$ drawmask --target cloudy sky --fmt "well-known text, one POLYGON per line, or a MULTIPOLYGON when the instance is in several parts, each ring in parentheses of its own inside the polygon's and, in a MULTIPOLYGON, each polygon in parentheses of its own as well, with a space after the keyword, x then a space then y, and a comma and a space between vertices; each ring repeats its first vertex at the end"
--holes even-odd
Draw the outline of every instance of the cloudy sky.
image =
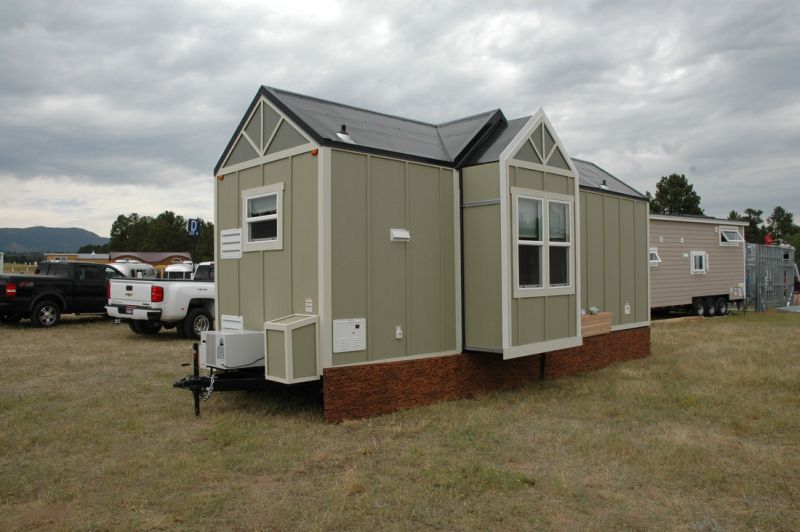
POLYGON ((483 0, 397 2, 347 1, 80 1, 8 0, 0 8, 0 227, 78 226, 107 236, 115 216, 135 212, 152 216, 169 209, 185 216, 213 219, 212 169, 253 96, 262 84, 430 122, 440 122, 500 107, 509 119, 544 107, 571 156, 592 160, 641 191, 654 191, 659 176, 684 172, 701 196, 707 214, 725 217, 730 209, 759 208, 768 213, 779 204, 800 218, 800 2, 662 1, 491 2, 483 0))

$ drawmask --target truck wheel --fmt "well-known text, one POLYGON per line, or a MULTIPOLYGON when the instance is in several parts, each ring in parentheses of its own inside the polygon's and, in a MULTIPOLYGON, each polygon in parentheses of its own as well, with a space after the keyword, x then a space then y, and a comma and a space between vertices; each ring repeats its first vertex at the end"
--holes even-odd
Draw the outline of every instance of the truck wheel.
POLYGON ((723 316, 728 314, 729 306, 728 300, 723 297, 719 297, 716 301, 716 311, 718 315, 723 316))
POLYGON ((41 301, 34 306, 30 319, 33 325, 37 327, 51 327, 59 323, 61 311, 58 304, 52 301, 46 300, 45 301, 41 301))
POLYGON ((16 324, 22 319, 22 315, 13 313, 6 314, 0 314, 0 323, 9 324, 16 324))
POLYGON ((705 311, 707 316, 712 317, 716 314, 716 303, 714 299, 712 298, 707 298, 705 301, 705 311))
POLYGON ((149 321, 138 321, 138 327, 141 333, 141 334, 152 335, 157 334, 161 330, 162 326, 160 323, 149 321))
POLYGON ((202 332, 212 329, 212 319, 209 313, 204 308, 193 308, 188 314, 184 320, 183 325, 183 331, 186 338, 195 339, 199 339, 202 332))
POLYGON ((141 332, 138 326, 138 324, 136 320, 128 320, 127 323, 128 326, 131 331, 137 334, 141 334, 141 332))
POLYGON ((693 302, 692 309, 694 315, 699 316, 705 316, 705 306, 703 300, 698 298, 693 302))

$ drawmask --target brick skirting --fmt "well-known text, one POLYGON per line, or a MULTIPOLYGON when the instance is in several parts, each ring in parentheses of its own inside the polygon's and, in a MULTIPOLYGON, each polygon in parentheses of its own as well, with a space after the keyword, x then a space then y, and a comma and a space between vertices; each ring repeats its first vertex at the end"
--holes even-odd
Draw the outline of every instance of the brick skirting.
POLYGON ((518 387, 542 378, 555 378, 599 369, 614 363, 648 356, 650 352, 650 327, 643 327, 584 338, 582 346, 504 361, 500 355, 480 353, 470 353, 414 360, 325 368, 323 374, 324 418, 330 422, 339 422, 345 419, 362 418, 442 401, 472 397, 487 392, 518 387))

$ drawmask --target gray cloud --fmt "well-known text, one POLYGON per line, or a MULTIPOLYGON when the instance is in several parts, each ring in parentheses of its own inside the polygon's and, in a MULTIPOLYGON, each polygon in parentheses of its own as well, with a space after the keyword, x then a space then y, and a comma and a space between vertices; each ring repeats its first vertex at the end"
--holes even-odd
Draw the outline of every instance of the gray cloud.
MULTIPOLYGON (((92 210, 93 229, 106 233, 117 211, 99 196, 106 185, 146 184, 140 198, 128 189, 128 210, 155 215, 153 194, 181 195, 181 189, 210 190, 211 170, 257 88, 262 83, 359 106, 435 122, 501 107, 508 117, 527 115, 544 106, 571 155, 591 159, 640 190, 653 190, 659 177, 673 172, 686 173, 702 197, 707 213, 717 215, 751 206, 768 211, 778 204, 800 215, 800 191, 793 179, 800 169, 799 77, 800 15, 796 2, 656 2, 592 1, 554 3, 461 1, 388 3, 377 10, 373 1, 325 2, 280 6, 262 2, 51 2, 39 1, 12 2, 0 22, 0 132, 0 179, 4 184, 79 183, 86 197, 70 198, 66 207, 53 199, 37 201, 31 188, 29 205, 58 211, 92 210)), ((178 207, 197 210, 181 214, 210 217, 212 198, 193 195, 178 207)), ((1 226, 27 225, 26 211, 6 209, 0 211, 1 226)))

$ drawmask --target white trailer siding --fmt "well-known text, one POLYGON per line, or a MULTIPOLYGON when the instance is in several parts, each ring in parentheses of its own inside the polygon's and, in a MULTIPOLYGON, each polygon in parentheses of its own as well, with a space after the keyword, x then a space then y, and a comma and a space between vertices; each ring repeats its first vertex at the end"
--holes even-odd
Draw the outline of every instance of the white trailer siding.
POLYGON ((720 240, 720 227, 733 227, 744 237, 744 224, 724 220, 650 215, 649 248, 656 249, 661 260, 660 264, 650 266, 651 284, 651 308, 692 304, 693 297, 708 296, 728 296, 730 300, 742 299, 745 280, 745 243, 721 245, 720 240), (692 252, 705 252, 707 262, 706 273, 692 273, 692 252))

